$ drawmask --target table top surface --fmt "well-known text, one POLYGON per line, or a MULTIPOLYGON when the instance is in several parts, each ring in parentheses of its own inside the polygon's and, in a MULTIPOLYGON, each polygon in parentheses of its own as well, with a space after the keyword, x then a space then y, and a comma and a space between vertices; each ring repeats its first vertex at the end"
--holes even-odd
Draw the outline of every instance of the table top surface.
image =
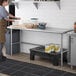
POLYGON ((72 30, 73 29, 66 29, 58 28, 46 27, 46 29, 29 29, 23 26, 18 25, 20 26, 16 25, 12 25, 7 27, 8 29, 12 29, 15 30, 13 29, 17 30, 21 30, 30 31, 39 32, 52 33, 60 34, 64 34, 72 30))

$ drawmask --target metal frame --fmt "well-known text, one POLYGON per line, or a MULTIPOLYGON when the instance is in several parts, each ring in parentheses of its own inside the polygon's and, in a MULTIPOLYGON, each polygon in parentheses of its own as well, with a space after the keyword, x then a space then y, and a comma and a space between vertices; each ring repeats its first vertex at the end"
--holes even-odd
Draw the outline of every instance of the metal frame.
POLYGON ((11 30, 11 57, 12 55, 12 28, 11 30))
POLYGON ((63 65, 63 34, 61 34, 61 68, 63 65))
POLYGON ((73 38, 72 37, 74 34, 76 38, 76 34, 74 32, 74 31, 70 32, 68 34, 68 52, 69 58, 68 56, 69 60, 68 63, 70 66, 72 70, 75 65, 72 64, 73 60, 72 62, 71 53, 71 45, 69 44, 73 44, 72 43, 73 38))
MULTIPOLYGON (((63 65, 63 52, 64 54, 63 49, 63 35, 70 31, 70 30, 59 33, 60 32, 52 32, 40 31, 34 29, 34 30, 25 29, 25 31, 29 31, 40 32, 48 33, 59 34, 61 35, 61 68, 63 65)), ((11 31, 11 57, 12 55, 12 30, 16 29, 15 30, 17 29, 15 28, 9 28, 11 31)), ((20 39, 21 37, 22 30, 24 31, 24 29, 20 29, 19 28, 20 32, 20 39)), ((21 49, 21 39, 20 40, 20 51, 21 49)), ((29 42, 29 44, 30 44, 30 43, 29 42)))

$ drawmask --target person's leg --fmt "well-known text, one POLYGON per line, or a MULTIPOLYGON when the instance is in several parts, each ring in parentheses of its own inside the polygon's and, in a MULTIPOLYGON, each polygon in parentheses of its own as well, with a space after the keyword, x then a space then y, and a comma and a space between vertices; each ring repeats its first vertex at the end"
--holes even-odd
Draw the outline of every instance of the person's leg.
POLYGON ((3 56, 7 56, 6 53, 6 45, 4 43, 2 50, 3 56))
POLYGON ((3 44, 3 43, 0 43, 0 56, 4 55, 3 54, 2 52, 3 44))
POLYGON ((2 59, 5 60, 7 59, 6 54, 6 45, 4 43, 2 50, 2 56, 3 54, 2 59))
POLYGON ((2 50, 4 45, 4 43, 0 43, 0 59, 1 61, 5 61, 6 59, 6 58, 3 54, 2 50))
POLYGON ((4 44, 0 43, 0 61, 3 61, 2 56, 3 55, 2 52, 3 45, 4 44))

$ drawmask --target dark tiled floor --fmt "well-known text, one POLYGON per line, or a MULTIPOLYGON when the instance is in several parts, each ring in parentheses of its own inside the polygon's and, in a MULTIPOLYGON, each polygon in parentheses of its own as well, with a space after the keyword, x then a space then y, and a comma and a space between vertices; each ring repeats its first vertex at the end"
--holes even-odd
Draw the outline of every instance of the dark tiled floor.
POLYGON ((8 59, 5 61, 0 63, 0 72, 4 74, 7 74, 11 76, 76 76, 76 74, 71 73, 63 71, 58 70, 45 67, 33 64, 24 62, 22 62, 10 59, 8 59))

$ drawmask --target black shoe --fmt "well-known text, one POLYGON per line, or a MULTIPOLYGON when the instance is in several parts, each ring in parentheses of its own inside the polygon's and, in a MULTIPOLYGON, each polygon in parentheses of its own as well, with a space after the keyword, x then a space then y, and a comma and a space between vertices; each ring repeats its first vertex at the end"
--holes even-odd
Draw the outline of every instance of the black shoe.
POLYGON ((5 61, 6 61, 7 58, 4 56, 2 56, 2 60, 5 61))

